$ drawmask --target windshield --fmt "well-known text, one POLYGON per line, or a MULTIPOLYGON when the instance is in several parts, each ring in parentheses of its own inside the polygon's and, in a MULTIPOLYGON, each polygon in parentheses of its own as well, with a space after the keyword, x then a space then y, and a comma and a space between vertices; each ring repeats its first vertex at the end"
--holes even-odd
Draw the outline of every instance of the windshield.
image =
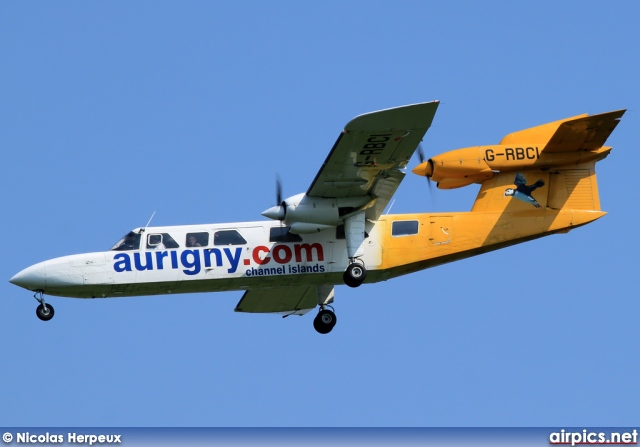
POLYGON ((125 236, 116 243, 110 250, 115 251, 122 251, 135 250, 139 249, 141 236, 139 233, 135 233, 132 231, 125 236))

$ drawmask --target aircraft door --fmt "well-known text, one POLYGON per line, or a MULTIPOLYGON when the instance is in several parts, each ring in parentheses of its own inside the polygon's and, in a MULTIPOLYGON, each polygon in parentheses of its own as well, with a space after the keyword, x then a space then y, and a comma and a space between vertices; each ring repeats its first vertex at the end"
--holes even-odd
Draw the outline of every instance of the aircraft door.
POLYGON ((430 216, 430 233, 429 240, 432 245, 440 245, 449 244, 453 239, 453 216, 430 216))
MULTIPOLYGON (((303 235, 304 242, 303 243, 312 245, 315 244, 319 244, 322 248, 322 259, 319 259, 319 253, 315 250, 312 251, 313 259, 309 260, 311 264, 316 264, 323 267, 325 272, 329 272, 336 271, 336 265, 340 262, 340 258, 336 258, 336 232, 335 228, 331 228, 315 233, 303 235)), ((346 244, 344 244, 344 250, 346 254, 346 244)), ((339 270, 343 271, 344 269, 339 270)))
POLYGON ((290 233, 290 227, 277 225, 266 229, 264 248, 268 247, 269 252, 259 257, 267 256, 272 260, 263 267, 282 267, 284 276, 302 273, 318 273, 329 272, 334 269, 335 237, 335 228, 329 228, 316 233, 304 234, 290 233))

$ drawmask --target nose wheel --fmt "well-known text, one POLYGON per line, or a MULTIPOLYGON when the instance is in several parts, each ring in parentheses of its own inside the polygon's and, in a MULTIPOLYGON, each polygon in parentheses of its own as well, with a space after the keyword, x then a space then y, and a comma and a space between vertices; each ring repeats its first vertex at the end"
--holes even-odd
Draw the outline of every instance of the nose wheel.
POLYGON ((43 321, 48 321, 52 319, 54 315, 54 309, 51 305, 46 303, 44 299, 43 292, 38 290, 34 296, 34 298, 40 303, 36 309, 36 314, 39 319, 43 321))
POLYGON ((314 319, 313 324, 316 331, 321 334, 326 334, 330 332, 336 324, 337 320, 335 313, 333 311, 323 308, 322 308, 314 319))
POLYGON ((367 271, 363 264, 356 262, 351 262, 343 274, 343 279, 345 284, 350 287, 354 288, 360 286, 364 281, 366 277, 367 271))

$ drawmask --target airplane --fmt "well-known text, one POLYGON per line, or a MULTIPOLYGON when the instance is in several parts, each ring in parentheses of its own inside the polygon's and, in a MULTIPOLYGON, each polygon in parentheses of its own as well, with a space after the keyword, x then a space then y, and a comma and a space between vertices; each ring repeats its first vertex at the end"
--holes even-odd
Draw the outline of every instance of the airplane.
POLYGON ((80 298, 104 298, 244 290, 235 312, 274 313, 285 317, 304 314, 319 306, 313 325, 317 333, 328 334, 338 322, 333 306, 336 284, 356 287, 389 279, 554 234, 565 233, 602 217, 595 168, 613 149, 604 145, 626 110, 620 110, 591 116, 584 114, 511 133, 495 144, 457 149, 421 161, 411 172, 426 177, 441 189, 453 189, 479 183, 480 189, 469 212, 383 214, 406 173, 406 168, 431 125, 439 104, 438 100, 377 111, 357 116, 346 125, 307 191, 282 200, 278 181, 277 204, 261 213, 270 220, 250 222, 175 226, 141 227, 130 231, 108 251, 59 257, 27 267, 11 278, 10 282, 35 293, 37 318, 48 322, 54 315, 54 308, 44 300, 44 295, 80 298))

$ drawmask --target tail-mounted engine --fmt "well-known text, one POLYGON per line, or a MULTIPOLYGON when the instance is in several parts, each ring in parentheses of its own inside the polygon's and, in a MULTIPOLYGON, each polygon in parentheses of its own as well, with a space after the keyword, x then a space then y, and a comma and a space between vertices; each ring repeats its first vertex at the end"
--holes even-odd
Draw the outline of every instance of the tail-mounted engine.
POLYGON ((611 112, 590 116, 585 114, 553 122, 512 133, 504 137, 499 145, 470 147, 451 151, 433 157, 414 168, 413 172, 436 182, 439 189, 452 189, 484 181, 498 172, 520 171, 530 169, 545 170, 599 161, 609 154, 612 148, 603 145, 618 123, 625 110, 611 112))
POLYGON ((474 183, 479 183, 493 175, 492 170, 487 163, 479 148, 466 148, 452 151, 433 157, 420 165, 413 169, 413 173, 427 177, 431 180, 436 182, 439 189, 452 189, 462 187, 474 183))

